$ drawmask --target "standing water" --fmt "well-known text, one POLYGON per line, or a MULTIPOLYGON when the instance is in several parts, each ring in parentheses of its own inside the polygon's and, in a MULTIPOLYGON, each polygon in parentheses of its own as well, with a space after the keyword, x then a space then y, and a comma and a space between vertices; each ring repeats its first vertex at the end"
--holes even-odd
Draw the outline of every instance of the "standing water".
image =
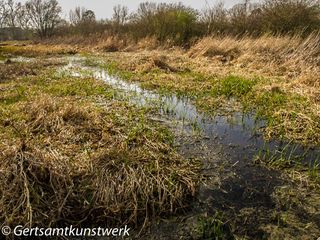
POLYGON ((261 132, 266 123, 261 120, 257 120, 254 113, 233 112, 233 114, 225 115, 210 116, 199 111, 190 98, 171 94, 164 95, 151 90, 144 89, 137 83, 128 82, 123 80, 117 76, 111 75, 104 69, 96 67, 81 66, 81 62, 83 62, 83 58, 73 57, 69 59, 69 63, 63 70, 71 70, 72 76, 81 76, 79 69, 90 72, 96 78, 104 81, 118 91, 120 96, 127 97, 131 103, 142 107, 149 106, 157 106, 160 115, 176 120, 188 123, 194 127, 200 129, 205 138, 217 140, 222 145, 232 146, 237 152, 237 158, 241 157, 252 158, 260 150, 267 150, 272 152, 284 149, 291 155, 303 155, 303 163, 311 163, 317 160, 320 155, 320 149, 310 149, 299 145, 286 142, 271 140, 273 141, 265 141, 261 132))
MULTIPOLYGON (((104 81, 118 92, 119 96, 128 98, 131 103, 143 107, 156 106, 160 117, 171 122, 171 127, 175 129, 174 122, 183 122, 183 129, 187 132, 195 128, 200 130, 202 139, 193 141, 190 135, 181 140, 180 150, 186 158, 199 158, 203 164, 203 173, 206 177, 205 183, 200 185, 195 201, 191 202, 190 210, 183 219, 193 219, 198 215, 213 216, 217 213, 221 212, 238 226, 233 226, 234 231, 239 235, 248 236, 253 239, 261 239, 266 235, 259 227, 274 221, 272 215, 275 211, 276 205, 273 195, 277 188, 284 186, 287 180, 282 177, 280 172, 255 164, 253 160, 259 153, 274 152, 282 156, 295 159, 301 163, 307 165, 319 160, 320 149, 309 149, 299 145, 278 141, 265 141, 260 130, 266 125, 264 121, 256 120, 254 113, 235 112, 226 116, 222 115, 210 116, 199 111, 190 98, 178 96, 174 94, 163 95, 151 90, 144 89, 137 83, 127 82, 116 76, 110 75, 105 69, 94 67, 81 66, 81 60, 73 57, 64 69, 70 72, 74 76, 81 76, 83 71, 92 74, 96 78, 104 81), (300 156, 297 158, 292 158, 292 156, 300 156)), ((158 239, 165 239, 172 238, 172 234, 183 236, 187 230, 184 223, 181 233, 176 233, 180 226, 178 222, 160 223, 153 230, 158 239)), ((181 220, 187 222, 189 220, 181 220)))

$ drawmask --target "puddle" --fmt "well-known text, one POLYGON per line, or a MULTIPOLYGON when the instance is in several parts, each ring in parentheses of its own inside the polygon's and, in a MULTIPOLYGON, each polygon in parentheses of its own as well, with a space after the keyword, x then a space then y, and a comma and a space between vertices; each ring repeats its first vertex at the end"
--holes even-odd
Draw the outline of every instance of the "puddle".
POLYGON ((109 75, 107 71, 97 67, 93 67, 83 66, 84 58, 73 56, 68 58, 69 64, 64 67, 62 71, 69 71, 74 76, 79 77, 86 74, 91 74, 96 78, 104 81, 115 89, 119 90, 119 95, 128 99, 133 104, 144 107, 155 106, 159 109, 159 114, 174 120, 182 121, 186 123, 184 129, 191 131, 200 131, 206 139, 216 140, 220 145, 228 146, 234 153, 230 155, 237 161, 242 158, 252 159, 259 151, 281 152, 285 149, 285 156, 303 156, 302 162, 306 164, 312 164, 316 161, 319 161, 320 149, 312 149, 296 144, 290 144, 286 142, 276 141, 265 141, 260 130, 265 126, 265 122, 260 120, 256 121, 254 113, 248 113, 236 112, 231 115, 223 116, 210 116, 199 111, 190 98, 178 96, 174 94, 168 95, 161 95, 155 91, 143 89, 139 84, 125 81, 116 76, 109 75))
MULTIPOLYGON (((76 56, 60 57, 55 59, 65 60, 69 63, 60 69, 59 74, 70 74, 75 77, 79 77, 89 75, 102 80, 115 89, 120 90, 116 93, 120 96, 127 99, 133 104, 144 107, 157 107, 161 116, 169 117, 172 120, 176 120, 185 122, 184 129, 188 131, 200 131, 206 139, 214 140, 224 146, 229 146, 228 151, 232 150, 235 154, 230 153, 230 156, 237 160, 244 158, 252 159, 259 151, 266 152, 273 152, 281 154, 285 156, 294 158, 298 156, 300 162, 307 165, 313 165, 320 161, 320 148, 313 148, 281 141, 265 141, 260 130, 265 126, 265 122, 260 120, 255 120, 255 113, 248 113, 236 112, 231 115, 225 115, 210 116, 199 111, 190 98, 178 96, 174 94, 166 95, 160 94, 155 91, 143 89, 139 84, 125 81, 116 76, 109 75, 107 71, 101 68, 97 67, 86 66, 86 57, 76 56)), ((36 59, 19 56, 11 59, 15 62, 31 62, 36 59)))
POLYGON ((38 59, 35 58, 32 58, 20 56, 10 57, 9 56, 4 59, 5 60, 0 60, 1 65, 2 64, 5 64, 8 59, 11 63, 29 63, 34 62, 38 59))
POLYGON ((14 62, 32 62, 36 60, 35 58, 30 58, 19 56, 17 57, 12 58, 10 59, 14 62))

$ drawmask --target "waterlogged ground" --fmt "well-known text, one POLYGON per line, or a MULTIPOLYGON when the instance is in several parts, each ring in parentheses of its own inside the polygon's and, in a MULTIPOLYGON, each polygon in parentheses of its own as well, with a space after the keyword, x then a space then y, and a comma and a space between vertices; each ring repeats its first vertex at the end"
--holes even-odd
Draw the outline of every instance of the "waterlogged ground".
MULTIPOLYGON (((63 69, 64 73, 78 76, 93 75, 96 79, 101 79, 119 91, 115 97, 127 99, 135 105, 157 109, 153 118, 166 125, 175 133, 177 146, 182 154, 187 158, 193 158, 200 159, 203 164, 202 174, 204 175, 204 181, 197 194, 197 200, 191 204, 190 209, 184 216, 161 222, 152 227, 150 234, 156 239, 183 238, 187 239, 198 238, 205 238, 210 239, 217 235, 228 239, 237 236, 255 239, 274 238, 280 237, 278 231, 285 237, 295 234, 291 228, 301 227, 306 218, 312 220, 307 223, 315 229, 319 228, 320 219, 317 210, 317 206, 309 213, 302 209, 283 211, 276 195, 288 190, 296 193, 288 198, 302 198, 306 196, 296 196, 299 192, 298 188, 303 186, 296 185, 284 176, 281 172, 259 165, 260 158, 266 157, 272 159, 270 164, 289 165, 296 162, 308 167, 316 164, 320 155, 319 149, 312 149, 295 144, 277 141, 264 141, 261 130, 265 125, 264 121, 255 120, 255 113, 234 112, 224 115, 211 116, 199 111, 189 98, 172 94, 160 94, 153 90, 145 90, 137 83, 127 82, 116 76, 110 75, 106 69, 96 67, 84 66, 86 61, 82 59, 71 58, 68 65, 63 69), (286 218, 286 213, 294 224, 284 227, 288 223, 282 223, 282 218, 286 218)), ((298 230, 303 237, 312 239, 318 235, 317 229, 312 235, 309 230, 303 233, 302 228, 298 230)), ((310 195, 310 201, 318 201, 318 194, 310 195)), ((145 238, 151 238, 148 234, 145 238)))
MULTIPOLYGON (((182 157, 188 162, 201 162, 201 182, 197 187, 195 198, 174 214, 166 214, 149 220, 144 231, 140 232, 139 239, 317 239, 320 235, 320 216, 319 167, 318 163, 320 153, 319 148, 304 146, 291 142, 274 140, 266 141, 263 134, 267 123, 262 119, 258 120, 254 111, 245 112, 226 107, 240 104, 235 99, 230 98, 228 104, 223 104, 223 108, 216 110, 217 114, 210 114, 198 109, 197 99, 178 93, 158 91, 149 87, 145 90, 139 83, 125 80, 120 72, 117 76, 110 66, 114 63, 103 57, 69 56, 56 56, 51 59, 63 64, 55 69, 53 74, 62 80, 70 77, 82 79, 92 77, 98 80, 103 80, 112 90, 112 99, 127 102, 131 105, 139 108, 148 109, 147 119, 167 128, 174 134, 174 145, 182 157)), ((108 102, 102 98, 97 102, 101 106, 109 106, 108 102)), ((12 61, 27 61, 21 57, 12 59, 12 61)))

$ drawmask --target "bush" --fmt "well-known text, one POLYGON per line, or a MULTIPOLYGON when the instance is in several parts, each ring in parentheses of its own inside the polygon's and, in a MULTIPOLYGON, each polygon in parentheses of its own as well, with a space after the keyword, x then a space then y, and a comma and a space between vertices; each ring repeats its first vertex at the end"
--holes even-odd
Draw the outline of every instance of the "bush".
POLYGON ((281 34, 307 34, 320 29, 320 13, 319 0, 266 0, 259 4, 252 4, 247 0, 243 3, 237 4, 228 10, 221 3, 212 7, 208 6, 203 13, 202 23, 207 27, 209 33, 224 33, 236 35, 250 34, 251 35, 261 35, 266 33, 281 34))
POLYGON ((266 0, 263 6, 262 11, 263 19, 264 31, 269 31, 275 33, 280 33, 280 34, 301 32, 304 33, 309 33, 315 30, 319 29, 320 23, 320 12, 319 1, 309 0, 266 0))
POLYGON ((133 30, 132 33, 136 38, 143 38, 151 36, 155 36, 162 44, 168 40, 175 44, 181 45, 189 42, 192 37, 196 35, 196 24, 198 15, 194 9, 186 7, 180 3, 178 4, 167 4, 163 3, 159 4, 147 3, 142 3, 139 8, 137 12, 132 19, 132 28, 140 31, 133 30))

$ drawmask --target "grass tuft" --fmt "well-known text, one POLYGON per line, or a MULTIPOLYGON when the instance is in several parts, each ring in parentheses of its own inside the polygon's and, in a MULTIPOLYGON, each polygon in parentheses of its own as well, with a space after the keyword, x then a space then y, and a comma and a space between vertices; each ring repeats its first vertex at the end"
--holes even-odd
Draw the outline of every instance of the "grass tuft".
POLYGON ((251 91, 253 87, 256 83, 256 81, 237 76, 231 75, 222 79, 218 85, 217 89, 212 90, 218 94, 216 95, 223 95, 229 98, 230 97, 241 97, 247 94, 251 91))

